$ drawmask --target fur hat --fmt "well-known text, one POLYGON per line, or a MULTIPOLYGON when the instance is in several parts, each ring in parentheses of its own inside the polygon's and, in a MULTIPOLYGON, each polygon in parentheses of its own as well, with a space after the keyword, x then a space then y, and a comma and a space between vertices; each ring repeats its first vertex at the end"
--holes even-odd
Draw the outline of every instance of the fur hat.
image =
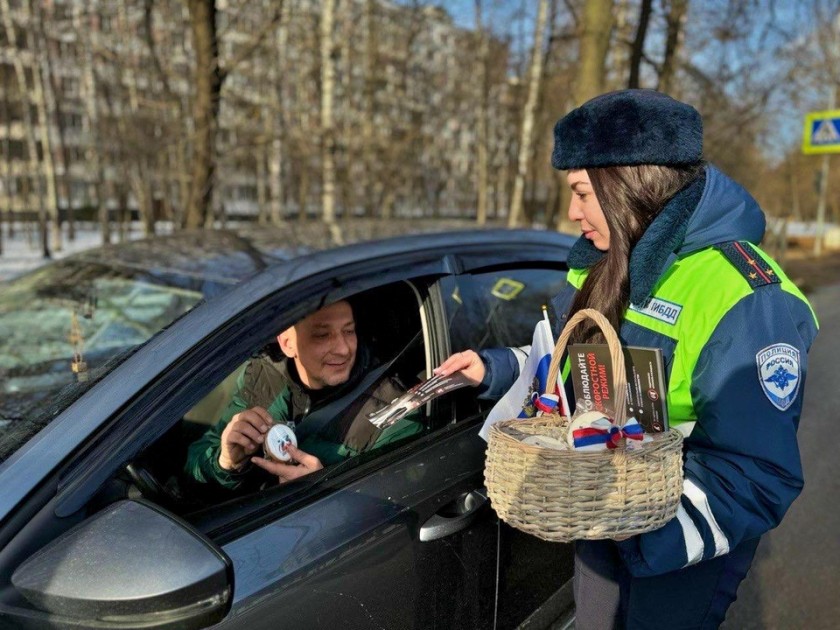
POLYGON ((553 168, 563 170, 610 166, 650 164, 673 166, 693 164, 702 160, 702 120, 696 109, 665 94, 647 89, 628 89, 608 93, 595 97, 569 113, 557 122, 554 129, 555 144, 552 159, 553 168))

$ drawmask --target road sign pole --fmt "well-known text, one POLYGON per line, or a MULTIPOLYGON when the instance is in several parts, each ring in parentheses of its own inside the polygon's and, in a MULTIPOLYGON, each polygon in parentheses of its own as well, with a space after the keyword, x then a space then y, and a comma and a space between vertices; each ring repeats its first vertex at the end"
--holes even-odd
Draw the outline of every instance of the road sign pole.
POLYGON ((814 247, 813 253, 815 257, 821 257, 826 205, 828 183, 829 171, 829 154, 823 154, 821 168, 821 178, 816 220, 814 247))
MULTIPOLYGON (((823 237, 824 228, 830 165, 830 154, 824 153, 822 157, 821 172, 821 182, 820 191, 817 209, 816 227, 813 252, 815 257, 819 257, 822 253, 823 237)), ((836 102, 836 90, 833 86, 830 88, 829 101, 829 110, 834 110, 836 102)))

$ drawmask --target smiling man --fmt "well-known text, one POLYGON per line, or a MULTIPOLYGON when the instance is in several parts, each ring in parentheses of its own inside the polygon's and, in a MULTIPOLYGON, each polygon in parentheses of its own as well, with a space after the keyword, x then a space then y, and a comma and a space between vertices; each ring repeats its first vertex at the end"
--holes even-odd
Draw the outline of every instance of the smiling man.
POLYGON ((348 301, 340 301, 320 309, 279 334, 276 339, 282 357, 273 352, 265 352, 251 360, 240 377, 233 398, 218 422, 197 441, 190 445, 185 469, 188 475, 199 483, 216 484, 230 490, 253 490, 275 477, 280 483, 297 478, 368 449, 386 444, 422 430, 422 424, 409 416, 381 431, 367 420, 367 416, 403 393, 406 389, 396 379, 383 376, 368 387, 361 385, 364 376, 375 366, 364 346, 359 344, 353 310, 348 301), (292 463, 275 462, 261 457, 266 435, 273 424, 283 423, 295 430, 320 409, 335 415, 301 440, 299 448, 289 445, 286 450, 292 457, 292 463))

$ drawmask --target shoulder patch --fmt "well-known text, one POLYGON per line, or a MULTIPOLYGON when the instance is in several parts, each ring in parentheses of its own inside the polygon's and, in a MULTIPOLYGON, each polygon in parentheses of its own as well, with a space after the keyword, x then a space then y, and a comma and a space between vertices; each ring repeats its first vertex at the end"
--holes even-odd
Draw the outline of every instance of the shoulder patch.
POLYGON ((781 411, 787 410, 793 403, 797 396, 801 377, 800 354, 798 349, 788 344, 780 343, 763 348, 756 355, 756 361, 758 369, 758 378, 763 391, 772 404, 781 411))
POLYGON ((750 243, 745 241, 734 241, 725 243, 716 246, 741 273, 753 289, 766 285, 780 283, 781 279, 777 276, 775 272, 758 253, 750 243))

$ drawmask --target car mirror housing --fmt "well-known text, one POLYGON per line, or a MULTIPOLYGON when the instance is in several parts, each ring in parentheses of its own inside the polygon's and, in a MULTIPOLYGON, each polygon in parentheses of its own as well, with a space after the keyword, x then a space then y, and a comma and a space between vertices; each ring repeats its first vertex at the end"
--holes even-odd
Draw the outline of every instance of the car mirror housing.
POLYGON ((232 599, 232 566, 227 556, 186 523, 146 502, 123 500, 109 506, 56 539, 20 565, 12 575, 12 584, 33 606, 52 617, 98 628, 121 628, 139 626, 146 628, 202 628, 217 622, 227 613, 232 599))

